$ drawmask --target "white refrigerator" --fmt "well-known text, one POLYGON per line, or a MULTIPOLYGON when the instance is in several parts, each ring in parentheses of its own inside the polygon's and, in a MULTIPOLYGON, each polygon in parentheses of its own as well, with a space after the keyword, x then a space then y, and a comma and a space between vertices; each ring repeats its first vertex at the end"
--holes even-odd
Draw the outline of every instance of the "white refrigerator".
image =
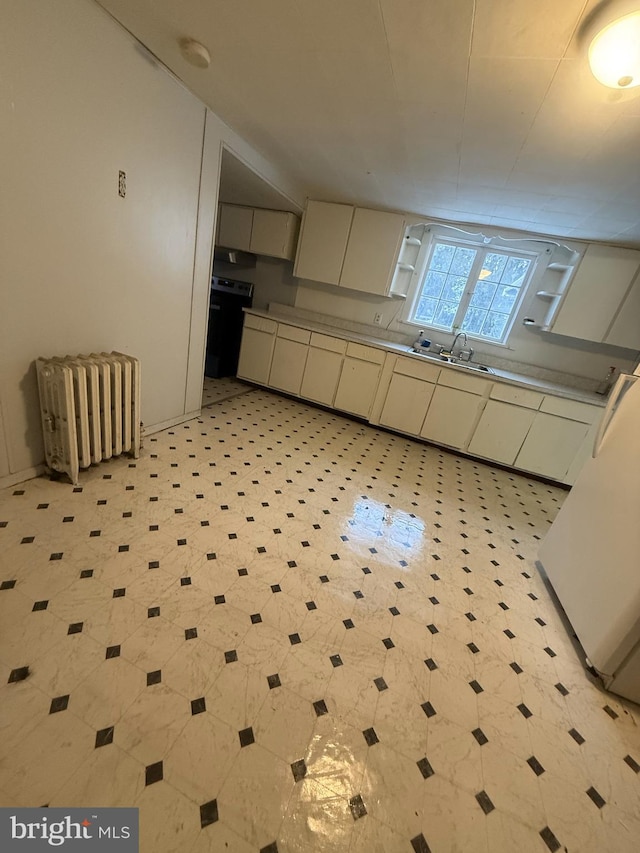
POLYGON ((542 543, 539 553, 540 561, 574 629, 591 665, 600 673, 606 688, 619 695, 640 703, 640 368, 632 375, 622 374, 611 393, 595 439, 592 457, 586 463, 542 543))

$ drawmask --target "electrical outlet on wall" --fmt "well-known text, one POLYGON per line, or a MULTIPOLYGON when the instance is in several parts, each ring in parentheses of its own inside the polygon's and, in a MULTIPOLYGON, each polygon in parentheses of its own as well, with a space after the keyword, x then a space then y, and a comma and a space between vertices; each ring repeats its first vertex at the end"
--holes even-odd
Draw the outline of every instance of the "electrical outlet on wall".
POLYGON ((374 315, 374 320, 373 320, 375 325, 381 325, 382 323, 382 313, 378 312, 377 311, 374 315))

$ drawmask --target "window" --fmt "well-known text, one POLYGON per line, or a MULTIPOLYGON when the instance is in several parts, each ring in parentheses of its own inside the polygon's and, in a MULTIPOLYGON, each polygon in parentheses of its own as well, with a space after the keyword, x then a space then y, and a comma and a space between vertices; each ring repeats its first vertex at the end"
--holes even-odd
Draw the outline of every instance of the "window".
POLYGON ((506 339, 527 284, 534 269, 536 255, 483 245, 479 246, 465 241, 437 237, 432 242, 421 283, 417 291, 410 313, 409 322, 451 332, 464 331, 470 336, 502 344, 506 339))

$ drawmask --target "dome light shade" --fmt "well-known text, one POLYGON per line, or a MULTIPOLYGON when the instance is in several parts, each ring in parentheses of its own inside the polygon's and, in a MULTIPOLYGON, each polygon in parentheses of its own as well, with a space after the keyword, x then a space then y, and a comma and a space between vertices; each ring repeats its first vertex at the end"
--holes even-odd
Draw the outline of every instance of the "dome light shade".
POLYGON ((209 67, 211 60, 210 54, 207 48, 202 44, 191 38, 184 38, 178 41, 183 58, 192 65, 198 68, 205 69, 209 67))
POLYGON ((594 38, 589 48, 589 61, 592 73, 601 84, 614 89, 628 89, 640 85, 640 10, 617 19, 603 28, 594 38))

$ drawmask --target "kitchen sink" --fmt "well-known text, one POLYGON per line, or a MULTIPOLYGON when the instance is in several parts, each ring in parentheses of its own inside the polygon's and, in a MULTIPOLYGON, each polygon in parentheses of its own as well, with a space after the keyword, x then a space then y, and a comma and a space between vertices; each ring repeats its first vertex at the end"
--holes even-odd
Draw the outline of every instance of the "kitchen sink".
POLYGON ((410 351, 417 353, 424 357, 434 361, 443 362, 459 367, 471 370, 487 373, 494 373, 491 368, 483 364, 462 360, 454 356, 439 354, 411 347, 410 351))

